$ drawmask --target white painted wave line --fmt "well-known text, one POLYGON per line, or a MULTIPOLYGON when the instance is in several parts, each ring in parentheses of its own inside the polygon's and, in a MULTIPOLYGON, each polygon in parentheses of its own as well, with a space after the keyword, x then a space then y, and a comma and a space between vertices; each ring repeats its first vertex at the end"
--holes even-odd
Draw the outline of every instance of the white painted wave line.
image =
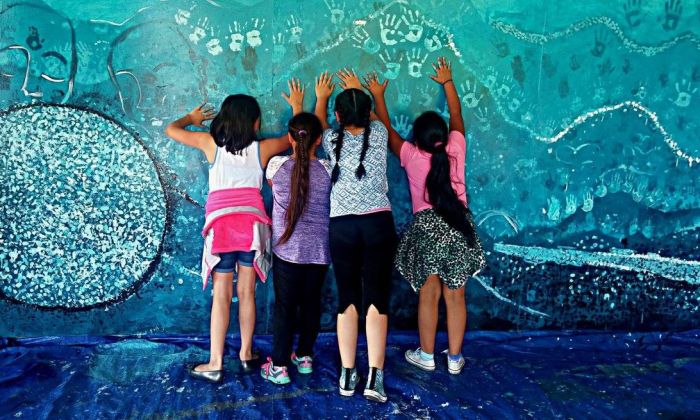
POLYGON ((496 21, 491 24, 497 30, 521 40, 538 45, 542 45, 554 40, 561 39, 573 34, 589 28, 593 26, 601 25, 606 27, 618 37, 622 43, 628 50, 650 57, 663 52, 685 41, 695 44, 696 48, 700 50, 700 40, 696 35, 691 32, 686 32, 679 35, 672 39, 668 40, 656 45, 643 45, 627 37, 618 23, 610 17, 604 16, 596 16, 587 18, 577 22, 562 30, 547 34, 523 31, 514 25, 500 21, 496 21))
POLYGON ((670 280, 684 282, 694 285, 700 284, 700 261, 686 260, 674 257, 664 257, 654 253, 640 254, 633 253, 593 252, 574 249, 548 248, 533 246, 523 246, 500 243, 496 243, 493 251, 508 255, 519 257, 533 264, 552 263, 580 267, 586 265, 596 267, 604 267, 633 272, 645 272, 663 277, 670 280))

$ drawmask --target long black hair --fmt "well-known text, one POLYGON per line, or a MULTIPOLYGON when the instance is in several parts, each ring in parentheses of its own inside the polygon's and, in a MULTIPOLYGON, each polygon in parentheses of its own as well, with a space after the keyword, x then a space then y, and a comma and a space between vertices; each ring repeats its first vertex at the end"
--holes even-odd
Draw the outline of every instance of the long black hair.
POLYGON ((339 118, 339 127, 336 131, 336 137, 333 142, 335 146, 334 152, 336 162, 331 175, 331 180, 334 184, 339 177, 340 169, 339 164, 346 126, 350 125, 364 128, 363 135, 363 143, 360 156, 360 161, 355 173, 357 180, 361 179, 365 176, 366 172, 363 162, 369 147, 370 127, 370 117, 372 106, 372 102, 369 96, 364 92, 358 89, 351 88, 343 91, 336 97, 334 109, 339 118))
POLYGON ((303 112, 294 116, 289 122, 288 127, 289 133, 296 142, 294 166, 293 165, 291 180, 291 190, 285 216, 286 228, 279 240, 279 245, 287 242, 291 237, 298 221, 305 209, 308 201, 309 179, 309 167, 313 145, 320 137, 322 133, 322 127, 318 118, 313 114, 307 112, 303 112))
POLYGON ((448 139, 448 129, 447 125, 441 116, 435 112, 429 111, 422 114, 414 121, 413 130, 413 136, 417 147, 431 155, 431 165, 426 180, 426 188, 429 200, 437 214, 443 218, 450 226, 465 235, 469 242, 473 247, 475 240, 474 228, 469 219, 470 212, 467 206, 461 201, 452 185, 451 174, 451 159, 446 150, 448 139))
POLYGON ((225 147, 226 151, 235 154, 239 154, 254 141, 258 140, 257 139, 256 121, 260 119, 261 113, 260 107, 256 99, 251 96, 243 94, 235 94, 229 96, 224 100, 218 113, 210 125, 210 133, 218 147, 225 147))

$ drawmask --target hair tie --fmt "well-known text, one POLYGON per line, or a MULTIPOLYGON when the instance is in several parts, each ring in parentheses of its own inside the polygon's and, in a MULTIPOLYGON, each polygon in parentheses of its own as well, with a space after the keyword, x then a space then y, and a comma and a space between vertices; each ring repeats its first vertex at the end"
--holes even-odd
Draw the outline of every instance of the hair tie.
POLYGON ((298 135, 301 136, 305 136, 307 133, 307 131, 303 129, 301 129, 297 131, 298 135))

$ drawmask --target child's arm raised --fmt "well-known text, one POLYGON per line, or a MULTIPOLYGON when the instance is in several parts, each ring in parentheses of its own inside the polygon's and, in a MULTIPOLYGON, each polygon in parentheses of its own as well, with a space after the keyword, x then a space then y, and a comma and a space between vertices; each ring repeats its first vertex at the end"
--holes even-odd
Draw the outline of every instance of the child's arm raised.
POLYGON ((441 85, 444 89, 450 117, 449 124, 449 131, 457 131, 463 134, 465 133, 464 123, 461 111, 461 106, 458 94, 452 78, 451 64, 443 57, 439 57, 437 64, 432 64, 436 74, 429 77, 441 85))
POLYGON ((376 72, 372 72, 367 74, 364 79, 366 89, 372 94, 375 105, 375 110, 377 118, 384 124, 388 131, 389 139, 389 148, 395 155, 400 156, 400 152, 404 141, 396 130, 392 127, 384 96, 386 88, 388 84, 388 80, 386 80, 382 83, 380 83, 376 72))
MULTIPOLYGON (((287 132, 281 136, 262 140, 260 144, 261 162, 265 168, 270 158, 289 149, 290 145, 287 132)), ((305 90, 299 79, 292 79, 288 81, 289 94, 282 93, 282 96, 292 108, 293 116, 303 111, 303 102, 305 90)))
POLYGON ((213 119, 216 113, 212 107, 206 105, 206 101, 183 117, 168 124, 165 129, 165 135, 185 145, 196 148, 202 151, 210 163, 215 159, 216 145, 209 132, 193 131, 188 130, 185 128, 191 125, 200 127, 204 127, 203 123, 204 121, 213 119))
POLYGON ((315 114, 319 119, 324 130, 330 127, 328 123, 327 109, 328 107, 328 100, 336 86, 332 82, 333 75, 328 76, 328 72, 324 72, 315 79, 315 91, 316 97, 315 114))

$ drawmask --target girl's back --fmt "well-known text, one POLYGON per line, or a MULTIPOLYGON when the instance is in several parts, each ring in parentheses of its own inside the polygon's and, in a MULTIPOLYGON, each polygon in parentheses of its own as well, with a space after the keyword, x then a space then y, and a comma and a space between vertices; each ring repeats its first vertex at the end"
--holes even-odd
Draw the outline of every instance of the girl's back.
POLYGON ((225 147, 217 147, 216 154, 214 161, 210 166, 209 173, 209 192, 223 189, 234 188, 255 188, 259 189, 262 187, 263 171, 260 158, 259 142, 254 140, 251 144, 236 154, 228 152, 225 147))
POLYGON ((292 172, 295 163, 294 159, 288 156, 272 158, 267 169, 267 178, 272 181, 273 201, 273 251, 281 259, 300 264, 330 264, 330 258, 328 244, 328 230, 330 215, 331 166, 327 160, 309 160, 309 171, 308 200, 304 210, 297 222, 292 235, 286 242, 280 244, 280 239, 287 226, 285 217, 289 204, 292 187, 292 172))

